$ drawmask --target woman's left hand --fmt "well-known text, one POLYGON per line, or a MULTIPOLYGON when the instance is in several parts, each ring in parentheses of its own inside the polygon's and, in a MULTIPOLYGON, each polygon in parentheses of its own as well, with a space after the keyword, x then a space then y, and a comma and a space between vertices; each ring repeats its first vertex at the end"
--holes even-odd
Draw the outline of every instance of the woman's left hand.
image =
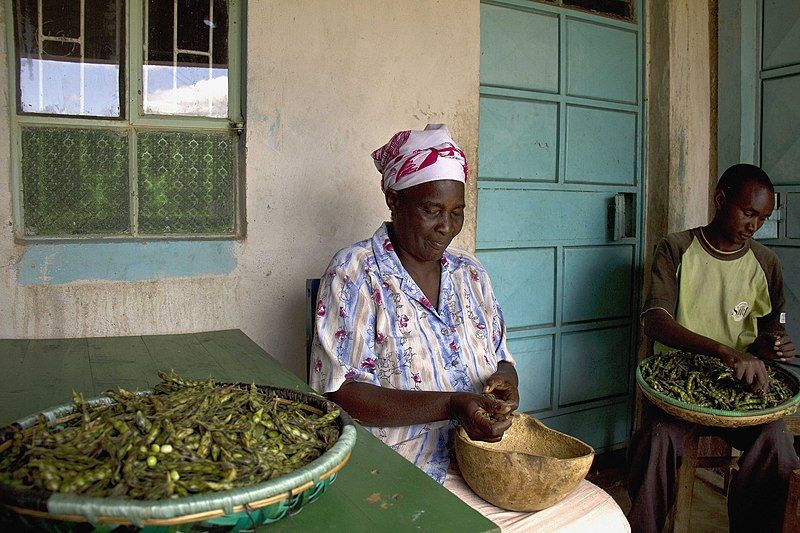
POLYGON ((483 392, 486 394, 490 393, 507 404, 507 410, 502 414, 506 414, 517 409, 519 404, 518 380, 516 370, 512 364, 501 361, 498 365, 497 371, 486 380, 483 392))

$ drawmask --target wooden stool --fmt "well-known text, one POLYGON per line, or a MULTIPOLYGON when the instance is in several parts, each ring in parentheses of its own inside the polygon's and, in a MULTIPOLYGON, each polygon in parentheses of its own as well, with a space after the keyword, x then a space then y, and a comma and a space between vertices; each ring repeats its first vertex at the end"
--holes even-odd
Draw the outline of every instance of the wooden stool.
MULTIPOLYGON (((732 448, 727 444, 725 454, 718 456, 699 456, 699 446, 700 438, 713 436, 705 433, 701 429, 686 436, 684 442, 684 453, 681 466, 678 473, 676 500, 672 515, 672 526, 665 529, 674 533, 688 533, 690 529, 690 517, 696 468, 724 468, 726 473, 724 477, 724 489, 726 497, 731 474, 736 467, 737 456, 732 455, 732 448)), ((794 471, 790 479, 789 490, 786 503, 784 519, 783 533, 795 533, 800 532, 800 469, 794 471)), ((784 417, 789 431, 794 436, 800 435, 800 412, 784 417)))
POLYGON ((800 412, 795 412, 794 414, 786 416, 784 419, 786 421, 787 427, 790 433, 794 436, 800 436, 800 412))
MULTIPOLYGON (((795 533, 800 531, 800 470, 794 470, 790 479, 784 516, 783 533, 795 533)), ((796 437, 800 434, 800 413, 796 413, 785 418, 790 433, 796 437)), ((795 449, 798 449, 797 444, 795 444, 795 449)))
POLYGON ((782 533, 797 533, 800 529, 800 469, 793 471, 790 479, 786 505, 785 509, 782 533))
POLYGON ((700 438, 707 436, 701 429, 686 435, 684 442, 684 451, 681 465, 678 473, 676 499, 672 517, 672 525, 671 532, 676 533, 688 533, 690 529, 690 517, 696 468, 726 468, 724 490, 727 491, 731 470, 735 467, 737 458, 733 456, 731 447, 726 444, 725 454, 718 456, 699 456, 699 448, 700 438))

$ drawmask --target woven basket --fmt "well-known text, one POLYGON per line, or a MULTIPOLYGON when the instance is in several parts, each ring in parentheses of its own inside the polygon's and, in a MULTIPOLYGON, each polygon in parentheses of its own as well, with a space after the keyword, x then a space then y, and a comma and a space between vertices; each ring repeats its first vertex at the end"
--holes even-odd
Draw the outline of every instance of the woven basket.
POLYGON ((772 365, 774 371, 786 378, 790 387, 794 393, 793 397, 782 404, 768 409, 748 411, 734 411, 713 409, 687 403, 668 396, 652 388, 644 379, 641 373, 642 360, 637 367, 636 374, 636 380, 640 389, 650 402, 672 416, 691 422, 707 426, 726 427, 742 427, 768 423, 782 418, 795 412, 800 401, 800 381, 794 373, 777 365, 772 365))
MULTIPOLYGON (((170 526, 200 522, 210 526, 228 526, 236 530, 274 522, 289 514, 294 514, 307 504, 321 496, 348 460, 356 439, 356 431, 351 417, 341 409, 336 421, 341 432, 337 442, 319 457, 295 471, 255 485, 216 492, 211 492, 180 498, 150 501, 114 498, 101 498, 69 494, 55 493, 42 489, 22 490, 0 483, 0 504, 7 512, 0 519, 12 517, 25 524, 36 526, 37 519, 48 520, 48 529, 59 529, 54 521, 139 526, 170 526)), ((258 390, 264 394, 301 402, 327 412, 337 406, 322 397, 274 387, 258 386, 258 390)), ((0 429, 0 454, 9 447, 14 433, 20 429, 28 430, 38 422, 35 414, 0 429)), ((72 419, 77 410, 75 404, 66 404, 42 412, 52 426, 72 419)), ((97 398, 86 402, 92 405, 112 403, 108 398, 97 398)), ((244 389, 250 385, 238 383, 244 389)))

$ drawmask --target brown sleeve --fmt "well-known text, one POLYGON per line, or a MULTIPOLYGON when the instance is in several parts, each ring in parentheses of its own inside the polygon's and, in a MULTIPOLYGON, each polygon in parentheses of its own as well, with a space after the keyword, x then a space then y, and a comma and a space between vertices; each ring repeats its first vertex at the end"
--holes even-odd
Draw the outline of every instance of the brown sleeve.
POLYGON ((662 241, 657 247, 652 265, 649 289, 643 305, 642 314, 654 309, 663 309, 674 318, 677 309, 678 291, 678 279, 677 275, 681 254, 679 248, 668 238, 662 241))
POLYGON ((785 334, 785 325, 780 323, 780 316, 785 307, 785 300, 782 273, 779 261, 775 253, 763 246, 755 246, 754 244, 753 249, 754 253, 765 274, 767 282, 771 305, 771 311, 766 315, 757 319, 758 330, 759 334, 764 333, 774 333, 785 334))

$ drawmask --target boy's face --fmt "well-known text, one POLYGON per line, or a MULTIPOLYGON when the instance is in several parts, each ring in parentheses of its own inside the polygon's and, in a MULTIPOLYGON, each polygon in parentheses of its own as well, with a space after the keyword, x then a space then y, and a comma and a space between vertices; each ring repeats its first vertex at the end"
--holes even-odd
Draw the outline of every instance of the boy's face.
POLYGON ((729 243, 741 246, 761 227, 767 218, 771 215, 774 208, 774 195, 770 189, 755 182, 747 182, 734 197, 728 198, 723 191, 717 191, 715 198, 717 212, 716 219, 718 223, 721 235, 729 243))

